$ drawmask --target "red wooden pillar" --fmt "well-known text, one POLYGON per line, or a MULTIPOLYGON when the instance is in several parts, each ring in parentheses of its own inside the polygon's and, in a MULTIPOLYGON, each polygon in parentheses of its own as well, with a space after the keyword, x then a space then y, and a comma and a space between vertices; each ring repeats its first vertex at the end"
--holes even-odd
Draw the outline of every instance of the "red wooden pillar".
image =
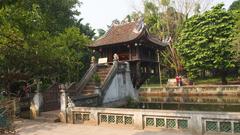
POLYGON ((132 47, 129 45, 127 46, 129 50, 129 60, 132 60, 132 47))

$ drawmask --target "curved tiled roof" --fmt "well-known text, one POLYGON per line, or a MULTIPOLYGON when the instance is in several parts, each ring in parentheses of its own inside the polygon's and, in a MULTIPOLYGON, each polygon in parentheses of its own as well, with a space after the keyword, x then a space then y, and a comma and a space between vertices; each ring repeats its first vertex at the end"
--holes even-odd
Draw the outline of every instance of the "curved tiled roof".
POLYGON ((146 34, 147 38, 152 42, 158 45, 165 46, 166 46, 161 40, 149 34, 149 33, 146 29, 144 24, 143 21, 135 21, 137 22, 132 22, 124 24, 114 25, 112 25, 112 26, 107 33, 100 38, 98 39, 91 45, 88 47, 96 47, 110 45, 122 43, 128 42, 134 40, 143 35, 146 34))
POLYGON ((129 22, 131 23, 117 25, 113 25, 105 35, 99 39, 94 42, 91 46, 95 47, 99 46, 115 44, 119 43, 126 42, 136 39, 137 37, 141 35, 142 31, 142 29, 137 30, 139 29, 138 28, 141 24, 138 22, 129 22))

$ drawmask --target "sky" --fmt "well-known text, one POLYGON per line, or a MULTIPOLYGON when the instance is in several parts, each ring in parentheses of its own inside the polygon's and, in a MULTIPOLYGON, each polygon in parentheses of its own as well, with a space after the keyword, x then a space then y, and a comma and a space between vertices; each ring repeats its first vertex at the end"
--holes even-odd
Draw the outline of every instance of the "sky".
MULTIPOLYGON (((84 23, 90 23, 90 26, 94 28, 94 29, 98 29, 101 28, 106 30, 107 29, 107 25, 111 25, 112 21, 112 20, 117 19, 121 20, 126 17, 126 16, 134 11, 143 11, 142 0, 79 0, 83 3, 81 6, 79 10, 81 13, 80 17, 84 19, 83 22, 84 23)), ((225 4, 225 8, 228 8, 234 0, 212 0, 212 5, 223 2, 225 4)))

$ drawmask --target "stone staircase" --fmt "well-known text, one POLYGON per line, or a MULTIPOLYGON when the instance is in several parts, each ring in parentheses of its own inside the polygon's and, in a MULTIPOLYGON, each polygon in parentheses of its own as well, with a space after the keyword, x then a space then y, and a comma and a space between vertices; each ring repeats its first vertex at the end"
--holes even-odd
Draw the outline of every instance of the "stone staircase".
POLYGON ((94 94, 95 88, 95 82, 92 80, 90 80, 86 85, 81 92, 81 95, 87 95, 85 96, 90 95, 94 94))
POLYGON ((115 64, 109 65, 98 64, 92 65, 83 77, 81 81, 78 83, 76 83, 72 84, 67 90, 69 98, 70 96, 70 101, 73 106, 98 106, 102 104, 102 100, 105 94, 105 91, 111 81, 112 78, 115 74, 117 70, 118 65, 116 62, 115 64), (96 79, 100 81, 100 84, 96 84, 96 79), (97 92, 96 89, 97 85, 99 88, 99 90, 97 92))
POLYGON ((97 73, 99 76, 101 81, 101 85, 102 85, 108 74, 111 68, 111 66, 105 66, 107 65, 103 66, 99 66, 97 69, 97 73))
MULTIPOLYGON (((130 71, 129 64, 125 62, 114 61, 113 63, 109 65, 99 64, 92 64, 80 81, 77 83, 73 83, 68 88, 67 86, 66 94, 62 92, 62 96, 63 100, 67 101, 66 106, 64 103, 64 107, 77 107, 90 107, 103 106, 108 105, 106 106, 111 106, 116 103, 125 104, 125 102, 121 102, 121 99, 122 100, 126 100, 126 97, 131 96, 135 98, 135 90, 133 86, 130 74, 130 71)), ((65 92, 65 90, 64 86, 61 91, 65 92)), ((116 104, 116 106, 121 106, 118 104, 116 104)))
MULTIPOLYGON (((101 66, 97 66, 96 74, 100 77, 101 82, 101 86, 102 84, 106 78, 111 68, 111 66, 105 65, 99 65, 101 66)), ((95 94, 94 92, 95 90, 96 85, 93 79, 91 79, 86 85, 81 92, 82 97, 83 96, 85 95, 87 96, 95 94)))

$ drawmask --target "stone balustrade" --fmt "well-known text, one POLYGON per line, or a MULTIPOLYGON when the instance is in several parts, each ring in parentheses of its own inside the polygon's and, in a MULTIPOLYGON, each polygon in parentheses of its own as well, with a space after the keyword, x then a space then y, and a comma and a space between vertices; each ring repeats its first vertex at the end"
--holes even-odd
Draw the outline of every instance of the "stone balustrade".
POLYGON ((220 95, 227 95, 236 96, 240 96, 240 85, 191 85, 193 86, 188 86, 176 87, 172 86, 170 87, 144 87, 140 88, 140 93, 139 91, 140 96, 151 95, 161 95, 165 96, 172 95, 180 95, 199 96, 204 95, 202 96, 220 95))
POLYGON ((79 124, 101 125, 115 127, 122 127, 124 126, 130 128, 149 130, 173 130, 177 132, 184 132, 189 133, 194 135, 217 134, 240 134, 240 113, 222 112, 210 112, 188 111, 179 111, 161 110, 139 109, 132 109, 110 108, 98 108, 78 107, 69 108, 68 119, 68 123, 79 124))

